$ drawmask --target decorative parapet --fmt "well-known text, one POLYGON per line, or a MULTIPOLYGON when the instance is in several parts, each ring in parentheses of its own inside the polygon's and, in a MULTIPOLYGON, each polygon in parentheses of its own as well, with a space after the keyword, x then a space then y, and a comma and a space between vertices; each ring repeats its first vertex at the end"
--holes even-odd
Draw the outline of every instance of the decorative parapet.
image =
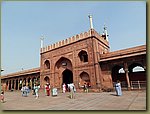
POLYGON ((84 32, 76 35, 68 38, 64 40, 57 42, 48 46, 41 48, 41 53, 42 53, 52 50, 56 48, 58 48, 62 46, 63 46, 76 42, 80 40, 85 39, 89 37, 94 36, 99 39, 104 43, 107 45, 108 45, 108 42, 99 34, 93 29, 91 29, 87 32, 84 32))

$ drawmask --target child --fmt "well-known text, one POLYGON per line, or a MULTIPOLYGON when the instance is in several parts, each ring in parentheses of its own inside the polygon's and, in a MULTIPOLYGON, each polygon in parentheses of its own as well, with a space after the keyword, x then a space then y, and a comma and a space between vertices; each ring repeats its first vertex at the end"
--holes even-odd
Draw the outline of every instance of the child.
POLYGON ((4 103, 4 91, 1 91, 1 102, 4 103))

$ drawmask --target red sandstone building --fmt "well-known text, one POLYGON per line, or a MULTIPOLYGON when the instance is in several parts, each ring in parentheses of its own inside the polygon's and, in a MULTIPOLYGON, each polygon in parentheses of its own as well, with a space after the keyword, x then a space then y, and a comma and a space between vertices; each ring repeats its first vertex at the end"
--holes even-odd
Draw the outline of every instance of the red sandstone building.
POLYGON ((40 56, 41 54, 40 68, 37 68, 19 72, 2 76, 1 75, 1 79, 2 89, 9 90, 13 89, 18 90, 22 87, 23 84, 29 85, 30 88, 33 88, 33 84, 38 81, 43 89, 46 83, 50 83, 51 87, 61 89, 63 83, 69 84, 70 83, 74 83, 78 91, 80 91, 81 87, 84 83, 88 83, 91 85, 90 90, 96 91, 100 91, 102 90, 107 91, 113 89, 113 83, 120 79, 123 88, 132 89, 136 88, 140 89, 146 87, 146 45, 140 46, 112 52, 110 52, 110 48, 108 40, 107 33, 106 29, 104 27, 104 35, 99 34, 94 30, 92 26, 91 20, 91 27, 89 31, 82 33, 76 35, 61 41, 57 42, 54 44, 41 48, 40 56), (133 69, 138 66, 143 69, 135 72, 133 69))

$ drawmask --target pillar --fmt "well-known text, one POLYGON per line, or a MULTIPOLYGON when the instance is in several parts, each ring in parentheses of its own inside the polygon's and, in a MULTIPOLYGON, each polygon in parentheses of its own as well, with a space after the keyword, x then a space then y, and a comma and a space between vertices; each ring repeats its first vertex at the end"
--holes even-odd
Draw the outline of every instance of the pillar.
POLYGON ((128 68, 127 63, 124 63, 125 73, 127 82, 128 88, 129 91, 131 89, 129 77, 128 72, 128 68))

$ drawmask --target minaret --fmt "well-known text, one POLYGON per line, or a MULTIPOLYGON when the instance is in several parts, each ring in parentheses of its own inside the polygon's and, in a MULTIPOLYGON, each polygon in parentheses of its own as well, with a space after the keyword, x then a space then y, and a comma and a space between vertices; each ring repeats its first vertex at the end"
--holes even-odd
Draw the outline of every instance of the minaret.
POLYGON ((109 36, 107 32, 107 28, 104 23, 104 34, 106 37, 107 42, 108 40, 108 36, 109 36))
POLYGON ((90 29, 93 29, 93 26, 92 15, 87 16, 89 17, 90 23, 90 29))
POLYGON ((44 36, 42 35, 40 39, 41 41, 41 48, 43 48, 44 44, 44 36))

